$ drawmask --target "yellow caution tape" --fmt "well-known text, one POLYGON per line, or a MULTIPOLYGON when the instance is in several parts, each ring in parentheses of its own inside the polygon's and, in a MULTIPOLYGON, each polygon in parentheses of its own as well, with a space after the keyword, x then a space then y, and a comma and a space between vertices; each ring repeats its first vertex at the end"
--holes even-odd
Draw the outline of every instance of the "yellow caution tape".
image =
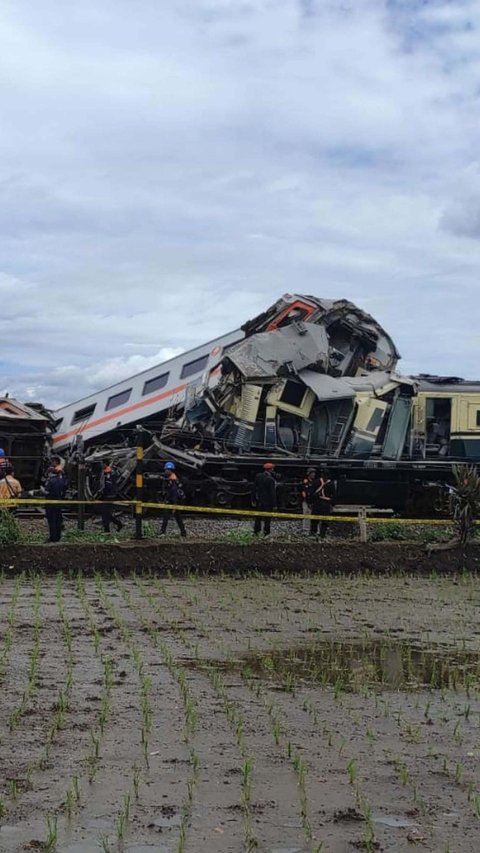
MULTIPOLYGON (((357 523, 361 520, 369 524, 401 524, 447 526, 453 523, 451 519, 423 519, 371 517, 358 515, 352 516, 335 515, 331 514, 321 515, 264 511, 253 508, 248 510, 161 503, 153 502, 140 502, 136 500, 111 500, 107 501, 89 500, 52 500, 29 498, 9 498, 0 500, 0 506, 10 507, 24 505, 54 506, 59 505, 63 507, 70 506, 101 506, 106 504, 114 506, 135 506, 137 514, 140 509, 164 509, 207 514, 229 515, 252 518, 257 517, 266 517, 287 520, 315 520, 333 522, 357 523)), ((476 521, 475 525, 480 525, 480 521, 476 521)))

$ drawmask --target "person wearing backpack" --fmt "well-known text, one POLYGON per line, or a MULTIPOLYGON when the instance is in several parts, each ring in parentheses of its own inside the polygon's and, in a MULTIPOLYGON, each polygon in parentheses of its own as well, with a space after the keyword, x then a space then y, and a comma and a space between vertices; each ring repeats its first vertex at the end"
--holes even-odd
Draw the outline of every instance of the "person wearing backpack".
MULTIPOLYGON (((185 499, 183 488, 175 472, 175 463, 170 461, 165 463, 164 470, 167 482, 166 481, 165 497, 164 502, 168 504, 181 504, 185 499)), ((165 535, 170 518, 174 518, 180 531, 181 536, 185 538, 187 534, 181 512, 176 509, 170 509, 166 507, 163 512, 160 536, 165 535)))
POLYGON ((0 464, 0 500, 7 500, 21 496, 22 490, 21 484, 14 476, 13 467, 9 464, 4 465, 0 464))

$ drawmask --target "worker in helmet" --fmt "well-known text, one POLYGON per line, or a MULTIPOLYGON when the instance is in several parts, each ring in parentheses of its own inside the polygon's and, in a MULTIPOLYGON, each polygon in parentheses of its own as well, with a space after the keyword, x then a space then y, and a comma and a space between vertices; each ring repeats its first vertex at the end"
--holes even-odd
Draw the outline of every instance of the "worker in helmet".
MULTIPOLYGON (((176 473, 176 467, 174 462, 169 461, 164 464, 164 474, 166 478, 166 485, 164 502, 168 504, 182 504, 185 499, 183 489, 176 473)), ((181 537, 186 537, 186 530, 181 512, 177 509, 172 509, 165 508, 163 512, 162 523, 160 537, 166 534, 168 523, 170 518, 174 518, 180 531, 181 537)))
MULTIPOLYGON (((266 462, 263 466, 263 470, 256 475, 254 482, 252 501, 259 510, 266 512, 274 512, 276 505, 276 482, 274 476, 274 464, 270 462, 266 462)), ((271 521, 270 517, 256 516, 254 524, 254 534, 257 535, 261 532, 263 520, 263 531, 265 536, 270 535, 271 521)))

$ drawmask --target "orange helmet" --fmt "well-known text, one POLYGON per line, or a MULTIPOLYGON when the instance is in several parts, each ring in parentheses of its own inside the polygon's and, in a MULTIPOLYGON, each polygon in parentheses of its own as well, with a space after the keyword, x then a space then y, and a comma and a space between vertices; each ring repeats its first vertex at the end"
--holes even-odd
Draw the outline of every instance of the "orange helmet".
POLYGON ((274 464, 270 462, 266 462, 263 466, 264 470, 272 470, 275 468, 274 464))

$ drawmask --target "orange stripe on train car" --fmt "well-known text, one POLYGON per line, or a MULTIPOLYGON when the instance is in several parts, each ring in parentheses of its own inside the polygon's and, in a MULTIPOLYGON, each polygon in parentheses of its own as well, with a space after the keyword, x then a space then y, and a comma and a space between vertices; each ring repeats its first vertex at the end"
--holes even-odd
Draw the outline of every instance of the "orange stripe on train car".
POLYGON ((188 387, 188 383, 184 383, 169 391, 163 392, 157 395, 122 408, 95 420, 91 421, 83 428, 77 428, 61 434, 53 438, 54 444, 67 439, 73 436, 82 434, 85 432, 112 420, 118 419, 120 416, 150 405, 161 400, 174 395, 183 391, 188 387))

